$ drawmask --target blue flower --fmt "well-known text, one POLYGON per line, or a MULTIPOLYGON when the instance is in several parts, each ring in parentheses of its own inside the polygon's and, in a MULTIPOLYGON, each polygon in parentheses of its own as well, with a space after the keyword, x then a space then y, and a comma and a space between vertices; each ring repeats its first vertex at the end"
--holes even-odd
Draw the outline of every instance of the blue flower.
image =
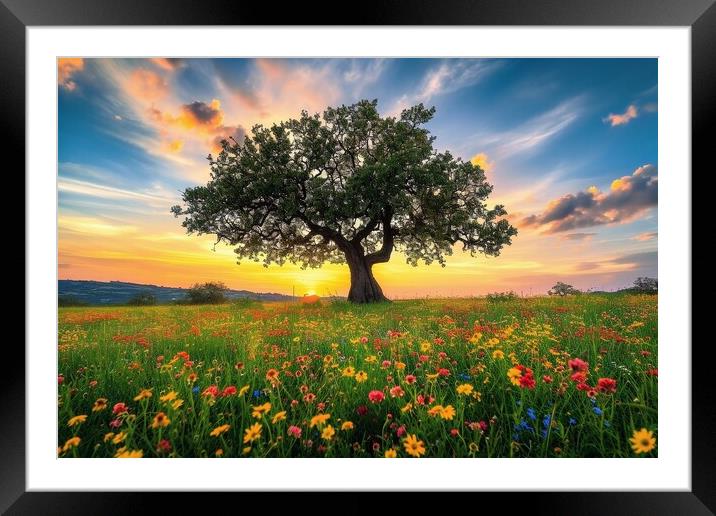
POLYGON ((471 379, 471 377, 469 374, 465 373, 460 373, 459 376, 460 379, 464 381, 467 381, 471 379))
POLYGON ((192 391, 194 394, 198 394, 200 389, 199 388, 198 386, 194 386, 192 389, 192 391))
POLYGON ((543 426, 546 428, 550 426, 551 424, 551 415, 546 415, 543 419, 543 426))
POLYGON ((577 422, 575 418, 570 417, 568 423, 571 426, 573 426, 577 424, 577 422))
POLYGON ((598 406, 594 406, 593 408, 593 412, 598 416, 600 416, 604 413, 603 412, 598 406))
POLYGON ((541 432, 541 435, 543 439, 546 439, 548 433, 547 429, 543 429, 541 432))
POLYGON ((532 408, 528 408, 526 412, 528 417, 533 421, 537 419, 537 417, 534 409, 532 408))
POLYGON ((262 391, 257 389, 253 391, 252 396, 257 399, 261 397, 262 393, 262 391))

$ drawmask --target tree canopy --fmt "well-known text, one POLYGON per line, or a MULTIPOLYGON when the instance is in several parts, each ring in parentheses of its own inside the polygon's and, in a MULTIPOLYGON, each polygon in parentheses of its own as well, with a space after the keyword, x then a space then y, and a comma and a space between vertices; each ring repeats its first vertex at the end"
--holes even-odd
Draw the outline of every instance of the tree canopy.
POLYGON ((481 168, 453 156, 449 151, 439 152, 433 147, 434 138, 425 127, 436 111, 419 104, 404 110, 396 117, 379 115, 376 101, 363 100, 353 105, 327 108, 322 115, 303 112, 300 117, 266 127, 257 124, 243 141, 223 140, 221 153, 209 158, 212 179, 205 185, 184 190, 183 205, 171 208, 175 216, 184 216, 183 225, 189 233, 216 235, 217 239, 234 247, 239 260, 246 259, 282 265, 287 261, 306 267, 319 267, 324 263, 347 263, 352 271, 349 299, 360 303, 385 299, 370 270, 374 264, 388 261, 395 250, 402 252, 410 264, 439 262, 442 266, 456 243, 473 256, 479 253, 496 256, 518 231, 504 218, 506 211, 501 204, 489 208, 485 202, 493 190, 481 168))

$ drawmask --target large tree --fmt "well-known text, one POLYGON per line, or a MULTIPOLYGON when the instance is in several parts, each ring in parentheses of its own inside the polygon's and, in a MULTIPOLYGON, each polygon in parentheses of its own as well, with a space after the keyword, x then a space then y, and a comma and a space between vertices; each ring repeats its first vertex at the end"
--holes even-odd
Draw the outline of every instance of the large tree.
POLYGON ((420 104, 405 110, 397 117, 380 117, 376 102, 363 100, 353 105, 327 108, 323 115, 303 113, 300 117, 266 127, 257 124, 243 141, 225 140, 216 159, 210 156, 211 180, 205 185, 183 191, 183 205, 171 208, 175 216, 185 216, 183 225, 189 233, 210 234, 234 247, 239 259, 244 258, 281 265, 287 261, 306 267, 319 267, 324 263, 347 263, 352 277, 348 300, 359 303, 387 300, 372 273, 373 265, 389 261, 393 251, 403 252, 410 264, 438 262, 444 266, 446 256, 452 254, 455 243, 472 254, 498 255, 503 245, 509 245, 517 230, 504 219, 506 212, 501 204, 489 209, 485 202, 492 190, 481 168, 433 148, 434 138, 425 127, 435 111, 420 104))

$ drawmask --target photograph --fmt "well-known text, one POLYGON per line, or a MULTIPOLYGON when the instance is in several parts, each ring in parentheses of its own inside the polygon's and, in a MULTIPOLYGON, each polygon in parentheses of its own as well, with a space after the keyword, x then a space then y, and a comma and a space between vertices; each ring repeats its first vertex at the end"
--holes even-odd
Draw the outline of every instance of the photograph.
POLYGON ((396 57, 144 57, 57 57, 57 458, 580 458, 657 459, 659 455, 658 355, 658 269, 659 59, 652 57, 513 58, 396 57))

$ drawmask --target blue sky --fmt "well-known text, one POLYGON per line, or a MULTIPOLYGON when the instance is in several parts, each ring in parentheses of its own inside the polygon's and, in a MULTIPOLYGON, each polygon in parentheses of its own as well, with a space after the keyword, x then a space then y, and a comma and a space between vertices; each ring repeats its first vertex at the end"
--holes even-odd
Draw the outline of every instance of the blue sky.
POLYGON ((399 255, 375 274, 393 297, 420 295, 471 295, 496 290, 544 291, 556 281, 567 281, 581 288, 619 288, 641 275, 656 276, 657 220, 657 61, 653 59, 295 59, 273 60, 231 59, 71 59, 59 60, 58 84, 59 120, 60 278, 120 280, 183 286, 202 280, 221 279, 232 287, 290 292, 293 286, 321 292, 346 290, 345 272, 339 265, 305 273, 290 267, 262 269, 246 263, 237 268, 231 249, 212 250, 212 239, 186 236, 168 208, 179 201, 181 189, 208 181, 207 153, 216 152, 218 140, 230 134, 241 136, 255 124, 270 124, 299 114, 302 109, 318 113, 327 106, 376 98, 383 115, 394 115, 418 101, 437 108, 430 126, 437 148, 482 165, 495 188, 491 201, 503 203, 520 234, 499 258, 473 258, 456 253, 443 271, 435 267, 410 268, 399 255))

